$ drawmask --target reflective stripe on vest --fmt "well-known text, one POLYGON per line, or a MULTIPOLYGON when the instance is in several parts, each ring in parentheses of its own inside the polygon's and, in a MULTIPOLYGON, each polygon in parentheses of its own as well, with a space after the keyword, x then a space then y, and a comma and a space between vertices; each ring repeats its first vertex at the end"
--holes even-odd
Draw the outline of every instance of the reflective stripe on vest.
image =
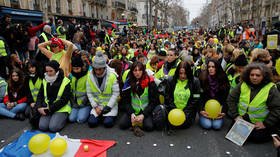
POLYGON ((4 41, 2 40, 0 40, 0 57, 8 56, 7 55, 7 54, 4 41))
POLYGON ((57 33, 59 38, 66 40, 64 39, 66 39, 66 35, 61 33, 60 30, 60 28, 65 29, 61 26, 58 26, 56 30, 57 33))
POLYGON ((241 85, 241 89, 238 107, 238 111, 241 116, 245 115, 247 113, 252 123, 259 122, 263 122, 268 114, 269 113, 269 109, 268 111, 266 103, 269 93, 270 89, 274 86, 274 83, 269 83, 260 90, 251 102, 250 103, 250 98, 251 90, 249 86, 244 82, 241 85))
POLYGON ((148 105, 149 101, 148 94, 148 87, 146 87, 143 93, 140 97, 136 94, 131 93, 131 103, 136 115, 138 115, 142 109, 142 112, 148 105))
POLYGON ((78 105, 81 105, 82 104, 84 99, 85 99, 86 96, 87 98, 86 89, 86 84, 87 78, 88 76, 86 75, 82 77, 77 80, 76 77, 72 77, 71 82, 71 87, 74 97, 77 101, 78 105))
MULTIPOLYGON (((46 41, 49 41, 45 33, 43 32, 42 31, 41 35, 46 43, 46 41)), ((51 50, 49 45, 48 47, 47 45, 47 49, 50 50, 51 50)))
POLYGON ((178 80, 174 91, 174 103, 178 109, 184 109, 186 106, 190 97, 191 93, 189 88, 185 89, 186 86, 188 82, 188 80, 182 81, 178 80))
MULTIPOLYGON (((68 78, 64 77, 59 89, 56 99, 54 102, 58 101, 61 97, 63 93, 65 88, 70 82, 70 80, 68 78)), ((58 112, 68 112, 70 115, 71 109, 69 102, 68 100, 67 104, 57 111, 58 112)), ((47 97, 47 83, 45 79, 43 81, 44 94, 45 102, 46 103, 48 104, 48 108, 49 106, 48 101, 49 103, 49 101, 47 97)))
POLYGON ((29 81, 29 86, 31 93, 32 96, 34 101, 36 102, 37 100, 37 96, 41 87, 42 83, 42 79, 38 78, 37 79, 35 83, 34 85, 31 79, 29 81))
POLYGON ((126 81, 128 74, 130 70, 131 69, 128 69, 123 73, 122 78, 123 83, 126 81))
POLYGON ((103 92, 100 91, 93 82, 90 77, 90 73, 88 76, 87 82, 89 83, 91 89, 91 93, 93 96, 94 101, 103 106, 106 106, 108 103, 112 95, 112 89, 113 85, 116 80, 117 79, 115 75, 111 73, 106 79, 107 79, 105 83, 105 87, 103 92))
POLYGON ((66 53, 65 50, 60 51, 62 52, 54 53, 52 55, 51 60, 55 60, 56 61, 60 64, 60 61, 63 55, 66 53))

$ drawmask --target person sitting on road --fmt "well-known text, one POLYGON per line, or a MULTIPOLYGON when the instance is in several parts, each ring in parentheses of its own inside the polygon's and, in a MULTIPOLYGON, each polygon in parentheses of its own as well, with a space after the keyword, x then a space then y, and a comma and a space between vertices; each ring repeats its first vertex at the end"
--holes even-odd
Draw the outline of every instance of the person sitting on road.
POLYGON ((81 55, 76 55, 78 56, 73 57, 71 62, 72 66, 72 70, 71 75, 72 73, 71 83, 71 87, 73 95, 73 96, 70 100, 72 106, 72 110, 69 116, 69 121, 71 122, 75 122, 82 123, 86 122, 89 116, 90 110, 91 112, 91 107, 87 96, 86 89, 86 84, 88 75, 88 68, 84 69, 84 64, 82 58, 81 60, 81 55))
POLYGON ((24 76, 23 72, 19 69, 16 68, 11 71, 10 76, 8 82, 7 94, 5 95, 3 103, 0 103, 0 115, 3 116, 15 119, 21 120, 25 120, 24 114, 22 113, 24 112, 27 105, 27 94, 28 92, 26 86, 25 88, 24 80, 24 76))
POLYGON ((227 99, 227 101, 229 108, 229 116, 235 121, 239 118, 243 119, 255 125, 255 127, 251 134, 248 139, 254 142, 263 142, 267 141, 271 139, 270 134, 279 126, 280 108, 280 94, 274 83, 272 81, 271 76, 271 72, 265 64, 259 63, 252 63, 246 67, 242 74, 242 82, 234 89, 231 92, 227 99))
POLYGON ((45 77, 42 82, 42 85, 39 92, 35 106, 41 115, 39 122, 39 129, 43 131, 47 131, 56 132, 60 131, 65 125, 69 114, 70 114, 71 110, 69 99, 71 96, 71 89, 70 80, 64 76, 63 70, 59 68, 59 63, 54 60, 47 62, 45 69, 46 73, 45 72, 45 77))
POLYGON ((89 73, 87 80, 86 89, 88 98, 92 107, 88 121, 89 127, 95 127, 102 121, 105 127, 113 127, 116 117, 118 113, 118 107, 117 102, 119 94, 119 86, 116 72, 106 64, 106 59, 102 52, 97 51, 92 64, 93 69, 89 73))
POLYGON ((191 126, 194 122, 196 115, 198 104, 200 97, 200 83, 198 79, 194 77, 192 72, 191 67, 187 62, 182 61, 177 67, 174 76, 169 79, 168 78, 168 83, 164 96, 165 100, 164 100, 166 107, 169 113, 172 109, 178 108, 176 109, 182 109, 184 112, 186 117, 186 121, 178 128, 187 128, 191 126))
POLYGON ((25 82, 26 83, 26 87, 28 87, 28 94, 27 99, 28 103, 27 107, 25 111, 25 114, 28 118, 30 115, 31 110, 35 109, 35 106, 37 99, 38 94, 41 87, 42 83, 43 76, 42 69, 41 70, 38 64, 35 60, 30 60, 26 65, 26 70, 28 75, 25 82))
POLYGON ((127 129, 132 127, 135 135, 138 136, 144 136, 143 128, 145 131, 152 131, 154 128, 152 118, 152 112, 155 106, 159 104, 159 99, 156 85, 152 76, 148 76, 147 71, 146 73, 145 67, 141 62, 137 61, 132 64, 128 77, 125 82, 122 91, 122 104, 125 108, 126 111, 120 120, 120 129, 127 129))
POLYGON ((230 89, 230 85, 226 74, 217 60, 210 59, 208 61, 206 70, 201 73, 199 77, 203 91, 201 95, 201 99, 202 101, 200 109, 200 115, 199 122, 202 128, 206 129, 210 129, 212 128, 216 130, 222 129, 221 128, 223 124, 223 118, 227 112, 226 98, 227 98, 230 89), (218 101, 222 106, 222 111, 216 119, 212 119, 208 117, 208 113, 204 110, 205 104, 209 99, 214 99, 218 101))

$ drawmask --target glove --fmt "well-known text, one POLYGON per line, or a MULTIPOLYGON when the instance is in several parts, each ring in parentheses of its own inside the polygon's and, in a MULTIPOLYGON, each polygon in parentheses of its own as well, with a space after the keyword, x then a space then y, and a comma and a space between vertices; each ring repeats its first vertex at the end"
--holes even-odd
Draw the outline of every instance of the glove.
POLYGON ((112 108, 108 106, 105 106, 102 111, 101 114, 106 114, 110 112, 112 108))

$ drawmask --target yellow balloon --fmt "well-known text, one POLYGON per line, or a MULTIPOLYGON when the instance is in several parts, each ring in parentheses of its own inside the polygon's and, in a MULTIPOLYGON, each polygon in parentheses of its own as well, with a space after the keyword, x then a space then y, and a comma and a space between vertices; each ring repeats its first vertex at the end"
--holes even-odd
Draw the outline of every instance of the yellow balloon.
POLYGON ((171 124, 175 126, 179 126, 183 124, 185 122, 186 118, 185 113, 180 109, 173 109, 169 112, 168 117, 168 119, 171 124))
POLYGON ((211 118, 217 118, 218 116, 221 112, 222 107, 221 107, 220 103, 216 100, 215 99, 211 99, 207 101, 205 105, 205 111, 209 114, 207 115, 211 118))
POLYGON ((28 147, 31 152, 36 155, 37 154, 41 154, 47 151, 49 146, 50 138, 50 136, 46 134, 42 133, 34 135, 31 139, 30 139, 28 143, 28 147))
POLYGON ((66 143, 65 139, 61 138, 57 138, 53 140, 52 140, 50 144, 50 151, 53 156, 57 157, 61 156, 66 152, 67 148, 67 141, 66 143))

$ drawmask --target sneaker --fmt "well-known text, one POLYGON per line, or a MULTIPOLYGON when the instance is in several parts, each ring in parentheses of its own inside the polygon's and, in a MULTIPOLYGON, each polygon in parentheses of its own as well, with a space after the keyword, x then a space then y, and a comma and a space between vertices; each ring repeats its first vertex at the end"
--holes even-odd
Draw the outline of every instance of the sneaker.
POLYGON ((23 113, 17 113, 15 117, 15 119, 22 121, 26 120, 25 119, 25 117, 23 113))
POLYGON ((133 126, 133 132, 135 136, 140 137, 144 136, 144 132, 139 126, 135 126, 134 128, 133 126))

